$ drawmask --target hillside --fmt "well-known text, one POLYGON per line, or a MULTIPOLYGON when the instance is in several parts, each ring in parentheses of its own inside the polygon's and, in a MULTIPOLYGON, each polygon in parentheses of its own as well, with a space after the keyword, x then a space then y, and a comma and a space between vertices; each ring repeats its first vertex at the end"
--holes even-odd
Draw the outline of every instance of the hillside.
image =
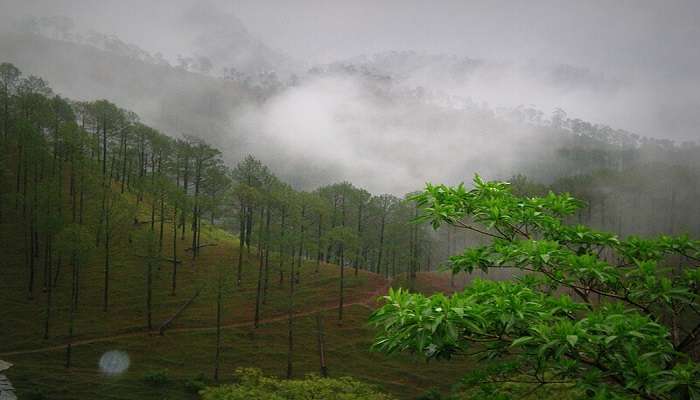
MULTIPOLYGON (((52 399, 94 398, 187 399, 197 397, 185 389, 184 382, 203 374, 210 381, 215 351, 216 302, 216 265, 232 268, 239 249, 235 238, 215 227, 205 227, 202 242, 217 245, 204 248, 194 264, 188 251, 179 252, 184 265, 178 272, 178 287, 176 296, 170 296, 171 267, 165 262, 154 275, 154 331, 147 331, 144 319, 145 284, 143 260, 129 253, 127 240, 115 250, 112 290, 113 303, 108 314, 102 311, 100 253, 84 268, 81 278, 81 299, 77 314, 73 344, 73 366, 69 370, 64 367, 70 288, 69 265, 56 275, 49 339, 42 339, 47 291, 36 291, 33 300, 26 299, 26 270, 22 267, 21 242, 12 240, 21 229, 15 216, 1 224, 2 253, 6 256, 0 276, 0 319, 4 328, 0 356, 16 365, 9 373, 21 399, 42 393, 52 399), (97 364, 100 356, 110 350, 125 351, 131 358, 131 367, 124 375, 112 377, 101 374, 97 364), (203 291, 161 337, 156 328, 172 315, 199 287, 203 291), (165 369, 172 381, 157 390, 143 380, 144 374, 165 369)), ((454 364, 433 367, 427 372, 410 356, 387 357, 369 350, 374 333, 365 323, 376 297, 386 290, 388 282, 378 275, 361 271, 357 277, 348 272, 346 280, 345 317, 342 325, 337 323, 338 266, 324 263, 317 274, 314 270, 315 264, 308 261, 302 269, 295 303, 297 352, 295 356, 295 377, 319 371, 316 345, 316 312, 322 314, 326 338, 328 366, 331 376, 351 375, 378 385, 406 399, 435 385, 437 376, 454 375, 447 382, 455 381, 459 374, 453 371, 454 364)), ((224 297, 222 370, 223 382, 230 381, 234 368, 240 366, 257 366, 271 374, 283 375, 286 357, 286 324, 287 286, 279 285, 277 273, 272 273, 266 304, 263 308, 260 328, 253 327, 257 259, 254 252, 245 264, 242 286, 237 288, 230 284, 224 297)))

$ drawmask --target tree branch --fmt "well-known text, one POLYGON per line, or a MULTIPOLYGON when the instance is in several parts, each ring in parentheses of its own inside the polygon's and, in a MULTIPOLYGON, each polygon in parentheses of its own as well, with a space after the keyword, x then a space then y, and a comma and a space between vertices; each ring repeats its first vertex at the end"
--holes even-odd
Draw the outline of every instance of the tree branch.
POLYGON ((455 220, 452 225, 459 227, 460 228, 471 230, 478 233, 498 239, 509 240, 507 237, 497 235, 484 231, 465 224, 461 221, 455 220))

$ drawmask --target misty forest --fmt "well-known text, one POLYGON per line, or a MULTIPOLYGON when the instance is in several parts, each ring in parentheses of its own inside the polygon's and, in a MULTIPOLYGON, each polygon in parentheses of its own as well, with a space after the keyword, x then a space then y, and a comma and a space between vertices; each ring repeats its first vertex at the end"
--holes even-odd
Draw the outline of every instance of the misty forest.
POLYGON ((177 1, 0 0, 0 399, 400 400, 623 399, 700 400, 700 42, 700 4, 693 1, 382 1, 177 1))

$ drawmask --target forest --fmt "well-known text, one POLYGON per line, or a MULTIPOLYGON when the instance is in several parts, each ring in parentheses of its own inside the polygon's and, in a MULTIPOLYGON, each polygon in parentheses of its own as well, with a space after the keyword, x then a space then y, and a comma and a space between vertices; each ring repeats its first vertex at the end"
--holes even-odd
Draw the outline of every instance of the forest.
MULTIPOLYGON (((594 122, 557 106, 549 115, 533 105, 490 105, 477 99, 502 96, 501 82, 533 89, 545 105, 545 94, 559 89, 561 104, 580 106, 574 93, 589 90, 614 104, 631 93, 644 97, 637 86, 573 66, 520 66, 478 58, 392 51, 306 65, 262 42, 235 14, 216 14, 213 2, 209 11, 187 11, 181 29, 199 33, 194 53, 178 53, 176 61, 96 30, 83 35, 70 17, 19 18, 0 30, 0 399, 94 399, 311 400, 623 399, 700 400, 700 144, 694 141, 693 114, 677 116, 669 131, 633 133, 624 119, 594 122)), ((586 108, 607 116, 596 104, 586 108)))

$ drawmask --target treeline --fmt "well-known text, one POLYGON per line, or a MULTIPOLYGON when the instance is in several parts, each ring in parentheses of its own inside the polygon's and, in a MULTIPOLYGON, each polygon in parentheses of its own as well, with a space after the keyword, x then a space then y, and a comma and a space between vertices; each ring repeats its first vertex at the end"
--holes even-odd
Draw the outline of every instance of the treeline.
MULTIPOLYGON (((588 173, 561 177, 548 184, 543 183, 524 175, 516 175, 507 179, 515 193, 522 196, 545 196, 548 192, 569 193, 587 205, 568 220, 573 224, 582 224, 613 233, 623 238, 630 236, 651 237, 663 234, 672 235, 687 234, 692 237, 700 236, 700 209, 696 200, 700 195, 700 171, 689 164, 658 162, 644 163, 640 162, 621 169, 600 168, 588 173)), ((465 231, 443 226, 433 234, 432 249, 433 259, 440 263, 468 247, 483 244, 483 239, 478 235, 465 231)), ((494 279, 500 276, 490 275, 494 279)))
POLYGON ((33 76, 23 77, 15 66, 5 63, 0 66, 1 110, 3 173, 0 177, 0 218, 15 212, 21 219, 24 258, 27 270, 27 295, 31 298, 39 285, 50 292, 52 279, 57 279, 62 264, 74 265, 74 304, 78 305, 81 260, 97 250, 104 258, 103 309, 108 312, 110 304, 110 276, 115 240, 133 241, 138 227, 148 227, 153 235, 154 250, 138 243, 140 256, 172 263, 172 294, 177 289, 178 250, 184 248, 196 260, 202 248, 211 244, 201 241, 202 224, 219 225, 239 234, 241 245, 240 257, 231 260, 231 279, 240 285, 244 265, 251 253, 255 252, 260 263, 258 297, 264 296, 270 276, 297 275, 303 259, 315 262, 317 268, 325 261, 352 268, 355 274, 361 269, 389 276, 433 268, 428 232, 424 227, 409 223, 417 211, 412 203, 391 195, 373 195, 346 182, 325 186, 310 192, 296 190, 280 180, 265 166, 250 155, 232 168, 223 162, 220 151, 194 136, 172 138, 140 122, 138 116, 107 101, 75 102, 55 94, 43 79, 33 76), (172 243, 165 243, 164 229, 171 229, 172 243), (43 282, 36 281, 43 267, 43 282))
POLYGON ((549 191, 560 192, 568 192, 587 203, 587 207, 576 214, 571 221, 592 226, 599 229, 613 232, 620 236, 652 236, 662 234, 689 234, 693 236, 700 234, 700 209, 697 205, 697 199, 700 194, 700 171, 691 165, 666 162, 641 163, 622 169, 606 169, 602 168, 586 174, 560 177, 548 185, 537 183, 522 175, 513 177, 510 180, 516 192, 523 195, 543 195, 549 191))

